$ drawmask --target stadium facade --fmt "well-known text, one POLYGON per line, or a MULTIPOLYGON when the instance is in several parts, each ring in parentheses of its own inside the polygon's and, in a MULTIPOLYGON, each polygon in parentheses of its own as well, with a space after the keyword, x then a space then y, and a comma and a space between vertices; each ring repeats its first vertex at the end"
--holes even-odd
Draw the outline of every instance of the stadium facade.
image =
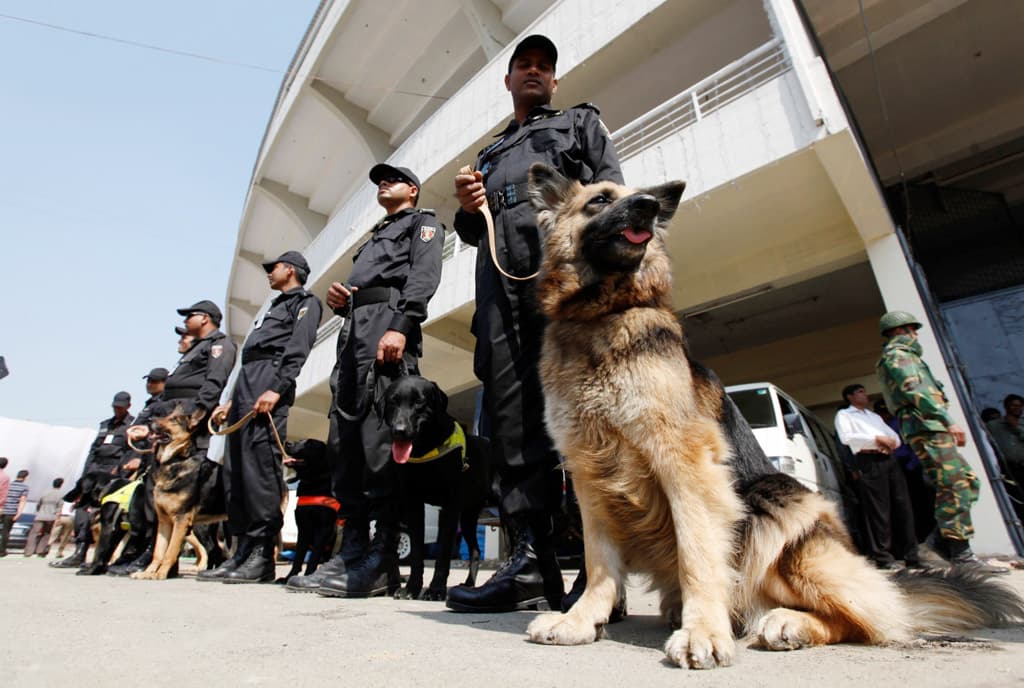
MULTIPOLYGON (((729 384, 766 380, 775 383, 830 422, 843 385, 858 381, 877 393, 878 315, 894 308, 930 316, 921 341, 950 393, 952 412, 966 426, 977 401, 966 393, 952 341, 969 350, 978 337, 946 332, 954 305, 998 311, 996 298, 1012 299, 1024 280, 1005 249, 978 256, 969 268, 981 274, 1001 260, 998 280, 948 274, 950 217, 942 179, 956 179, 991 204, 998 200, 1011 219, 1024 194, 1012 174, 1016 141, 1021 137, 1021 86, 1007 84, 1006 74, 1020 73, 1020 9, 994 0, 835 2, 827 0, 448 0, 378 4, 367 0, 327 0, 320 5, 285 78, 258 154, 240 225, 227 292, 226 330, 240 343, 270 301, 262 262, 289 249, 301 249, 313 269, 307 287, 322 298, 330 282, 346 280, 354 253, 382 214, 366 172, 380 160, 411 168, 423 180, 420 207, 433 207, 449 229, 455 210, 452 179, 511 117, 511 100, 502 82, 516 37, 543 32, 559 45, 557 106, 595 102, 616 144, 627 183, 637 186, 684 178, 688 189, 669 233, 675 273, 674 303, 687 326, 693 350, 729 384), (906 222, 918 196, 946 213, 945 230, 906 222), (965 102, 946 91, 959 87, 972 97, 965 102), (1002 90, 988 85, 1002 71, 1002 90)), ((423 372, 447 390, 456 416, 472 420, 479 385, 472 374, 473 249, 448 232, 442 280, 425 325, 423 372)), ((291 437, 325 437, 339 319, 327 314, 301 377, 288 428, 291 437)), ((987 482, 975 514, 980 552, 1012 552, 1012 519, 987 482)), ((1024 383, 1024 352, 1017 343, 991 378, 1024 383)), ((996 473, 978 426, 965 452, 972 464, 996 473)), ((986 337, 1010 336, 1013 323, 987 316, 986 337)))

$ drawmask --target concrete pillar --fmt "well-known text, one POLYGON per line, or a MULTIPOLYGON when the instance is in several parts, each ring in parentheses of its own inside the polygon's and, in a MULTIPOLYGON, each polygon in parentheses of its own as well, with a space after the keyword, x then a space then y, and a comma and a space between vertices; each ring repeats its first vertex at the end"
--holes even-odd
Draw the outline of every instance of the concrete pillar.
MULTIPOLYGON (((917 335, 924 351, 924 357, 936 378, 941 381, 949 401, 949 411, 955 422, 966 430, 968 426, 963 408, 963 404, 949 378, 944 360, 933 329, 927 325, 926 311, 896 233, 890 233, 867 243, 866 248, 873 271, 887 310, 903 310, 915 314, 926 323, 917 335)), ((970 433, 968 431, 968 443, 959 451, 982 480, 979 500, 971 512, 975 531, 972 547, 978 554, 1014 554, 1014 549, 1002 517, 990 488, 982 462, 970 433)), ((883 342, 879 336, 879 350, 883 342)))

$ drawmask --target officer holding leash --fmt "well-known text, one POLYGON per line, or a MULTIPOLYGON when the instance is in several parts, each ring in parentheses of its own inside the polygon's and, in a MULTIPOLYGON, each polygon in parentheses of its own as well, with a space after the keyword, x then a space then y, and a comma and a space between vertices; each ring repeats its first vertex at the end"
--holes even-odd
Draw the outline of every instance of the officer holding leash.
POLYGON ((345 522, 342 547, 337 556, 309 576, 294 576, 287 584, 292 590, 313 590, 327 596, 364 597, 393 592, 398 586, 397 548, 400 507, 389 431, 377 414, 373 401, 395 376, 408 372, 416 375, 422 351, 421 323, 427 318, 427 305, 440 283, 445 230, 431 210, 417 208, 421 185, 415 174, 408 169, 379 163, 370 170, 369 179, 377 188, 377 200, 387 213, 373 228, 371 237, 357 250, 348 284, 332 283, 327 295, 327 304, 347 320, 338 340, 338 359, 332 379, 333 398, 328 446, 335 490, 345 522), (369 520, 377 521, 373 541, 368 543, 369 520))
POLYGON ((512 541, 510 559, 481 588, 454 587, 446 604, 456 611, 505 612, 544 604, 558 610, 564 590, 553 543, 553 517, 561 507, 562 482, 558 455, 544 428, 542 393, 538 370, 544 322, 535 301, 533 279, 541 261, 541 239, 527 189, 530 164, 541 162, 582 183, 624 180, 612 143, 595 107, 585 103, 563 111, 550 106, 558 82, 555 76, 557 48, 546 36, 530 35, 515 46, 504 82, 513 99, 514 117, 496 141, 478 154, 475 172, 455 177, 455 194, 461 206, 453 227, 463 241, 478 247, 476 270, 476 310, 471 328, 476 337, 474 372, 484 385, 484 405, 490 425, 493 457, 500 480, 503 519, 508 523, 512 541), (479 209, 486 203, 494 217, 496 255, 491 254, 485 221, 479 209))
MULTIPOLYGON (((235 554, 218 568, 198 573, 198 580, 232 583, 272 582, 275 574, 274 550, 277 536, 283 524, 281 505, 284 492, 282 460, 274 431, 284 442, 289 409, 295 398, 295 380, 314 344, 322 310, 319 300, 303 288, 309 274, 309 265, 298 251, 287 251, 276 259, 263 264, 271 288, 280 292, 264 315, 259 319, 243 345, 241 369, 235 384, 227 421, 233 425, 252 411, 256 415, 228 437, 224 476, 228 508, 228 526, 239 541, 235 554), (267 416, 268 411, 272 415, 273 427, 267 416)), ((211 416, 217 421, 226 409, 218 407, 211 416)))
MULTIPOLYGON (((206 422, 212 410, 217 406, 236 359, 236 345, 219 328, 223 316, 215 302, 203 300, 177 311, 184 319, 184 327, 175 330, 183 339, 190 338, 189 345, 172 373, 166 377, 162 396, 167 410, 171 410, 176 401, 191 401, 205 410, 208 415, 192 434, 195 445, 205 455, 209 449, 210 437, 206 422)), ((125 564, 112 565, 108 572, 114 575, 126 576, 145 569, 151 562, 155 537, 156 517, 153 501, 153 474, 147 471, 145 481, 145 515, 147 523, 144 550, 125 564)), ((138 425, 144 425, 149 419, 144 410, 139 416, 138 425)))

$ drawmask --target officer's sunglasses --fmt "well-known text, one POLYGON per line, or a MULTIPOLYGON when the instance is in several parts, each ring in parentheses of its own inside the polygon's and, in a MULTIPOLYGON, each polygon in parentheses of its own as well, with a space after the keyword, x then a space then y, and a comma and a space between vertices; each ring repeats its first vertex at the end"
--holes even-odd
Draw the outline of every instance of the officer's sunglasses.
POLYGON ((380 180, 380 183, 385 182, 392 184, 403 183, 410 184, 406 178, 399 176, 388 176, 384 177, 380 180))
POLYGON ((190 318, 194 316, 202 316, 207 315, 203 312, 190 312, 185 318, 186 321, 190 318))

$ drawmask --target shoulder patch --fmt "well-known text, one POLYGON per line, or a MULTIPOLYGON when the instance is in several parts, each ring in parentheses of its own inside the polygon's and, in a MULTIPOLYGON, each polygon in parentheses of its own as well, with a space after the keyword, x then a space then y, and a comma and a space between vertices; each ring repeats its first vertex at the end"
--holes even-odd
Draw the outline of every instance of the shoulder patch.
POLYGON ((305 316, 309 309, 308 307, 303 307, 299 309, 297 316, 297 320, 300 320, 305 316))
POLYGON ((220 357, 223 353, 223 349, 224 349, 223 345, 216 344, 211 347, 211 356, 216 359, 220 357))
POLYGON ((598 107, 592 103, 588 102, 584 102, 576 105, 569 109, 585 109, 590 110, 599 115, 600 111, 598 107))
POLYGON ((421 225, 420 230, 420 240, 426 243, 430 241, 434 237, 437 232, 437 228, 433 226, 425 225, 421 225))

